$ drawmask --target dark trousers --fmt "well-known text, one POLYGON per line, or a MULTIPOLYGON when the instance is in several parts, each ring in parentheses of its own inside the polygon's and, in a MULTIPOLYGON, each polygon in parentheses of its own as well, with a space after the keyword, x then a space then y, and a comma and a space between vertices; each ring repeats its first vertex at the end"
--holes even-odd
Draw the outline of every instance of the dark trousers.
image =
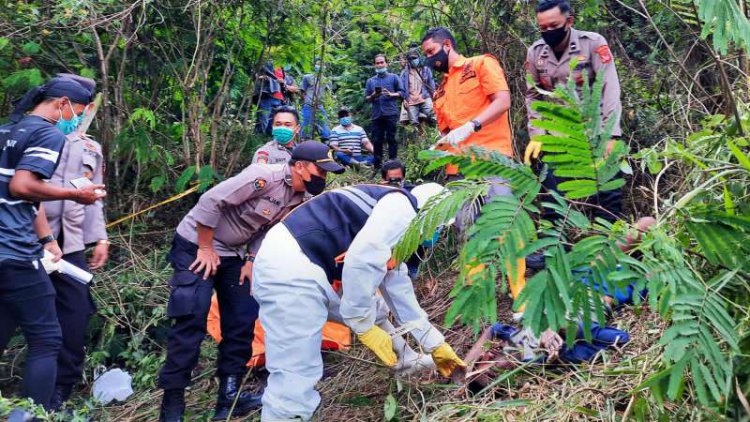
POLYGON ((398 114, 391 116, 382 116, 372 120, 371 125, 372 140, 374 149, 374 164, 376 168, 380 167, 382 163, 384 143, 388 144, 388 158, 393 159, 397 158, 397 150, 396 133, 398 122, 398 114))
POLYGON ((168 336, 166 361, 159 375, 159 386, 164 389, 184 389, 189 385, 192 371, 198 362, 201 344, 206 335, 207 316, 210 309, 212 291, 216 290, 221 316, 220 320, 222 337, 217 364, 217 375, 221 377, 231 375, 245 375, 247 362, 252 355, 252 342, 254 334, 254 325, 258 315, 258 304, 250 294, 250 283, 239 284, 240 271, 245 262, 240 257, 221 257, 221 263, 215 275, 203 280, 202 276, 194 273, 188 269, 197 256, 197 246, 176 234, 168 259, 174 269, 174 274, 170 282, 171 290, 167 313, 174 321, 168 336))
POLYGON ((57 370, 57 360, 62 341, 61 329, 57 317, 55 305, 55 291, 49 278, 38 259, 33 263, 29 261, 5 260, 0 263, 0 337, 1 345, 3 349, 16 327, 16 323, 20 326, 27 343, 28 348, 22 385, 22 395, 32 399, 38 404, 47 407, 53 392, 57 370))
MULTIPOLYGON (((81 380, 85 355, 86 334, 90 317, 95 313, 96 308, 90 293, 90 286, 63 274, 56 272, 49 275, 56 292, 56 307, 58 319, 62 330, 63 344, 58 357, 58 371, 56 384, 61 385, 75 385, 81 380)), ((89 271, 84 250, 62 256, 64 260, 82 269, 89 271)))
MULTIPOLYGON (((599 217, 610 222, 623 218, 623 199, 622 188, 611 191, 602 192, 581 201, 595 206, 588 206, 583 209, 584 213, 591 218, 599 217)), ((547 173, 547 177, 543 182, 543 186, 547 192, 555 191, 562 196, 564 194, 558 190, 558 184, 572 179, 558 177, 554 175, 551 169, 547 173)), ((544 219, 551 221, 556 221, 560 217, 554 210, 544 207, 542 214, 544 219)), ((544 166, 540 159, 535 166, 536 173, 539 174, 544 166)), ((545 201, 554 203, 554 199, 548 194, 543 194, 542 199, 545 201)), ((622 179, 623 175, 621 172, 616 177, 622 179)))
MULTIPOLYGON (((58 355, 56 385, 75 385, 81 380, 85 355, 86 334, 89 320, 96 310, 90 291, 90 286, 58 272, 53 272, 49 277, 55 292, 55 300, 56 312, 62 334, 62 346, 58 355)), ((11 320, 10 315, 4 315, 0 330, 0 350, 4 349, 13 334, 18 324, 15 320, 11 320)), ((64 260, 82 269, 89 271, 84 250, 63 255, 64 260)))

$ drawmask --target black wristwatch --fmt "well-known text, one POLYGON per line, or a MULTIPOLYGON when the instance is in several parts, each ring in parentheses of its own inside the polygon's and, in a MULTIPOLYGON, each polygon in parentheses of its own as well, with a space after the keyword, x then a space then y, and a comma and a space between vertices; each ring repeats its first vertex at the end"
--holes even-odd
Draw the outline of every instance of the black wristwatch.
POLYGON ((481 130, 482 129, 482 125, 481 124, 478 120, 474 119, 475 120, 471 120, 471 124, 472 122, 474 126, 474 132, 477 132, 481 130))
POLYGON ((49 234, 51 235, 48 235, 39 239, 38 240, 39 244, 44 245, 45 245, 48 243, 56 240, 54 236, 55 235, 49 234))
POLYGON ((250 254, 247 254, 245 257, 245 262, 253 262, 253 264, 255 260, 255 256, 250 254))

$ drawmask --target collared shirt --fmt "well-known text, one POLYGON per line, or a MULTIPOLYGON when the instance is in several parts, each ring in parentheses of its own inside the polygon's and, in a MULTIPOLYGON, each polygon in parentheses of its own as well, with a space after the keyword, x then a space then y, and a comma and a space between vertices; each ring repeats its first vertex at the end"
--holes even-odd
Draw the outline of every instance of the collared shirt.
POLYGON ((422 94, 423 88, 423 82, 418 70, 412 68, 409 72, 407 80, 408 82, 408 100, 406 101, 408 105, 415 105, 423 103, 425 99, 422 94))
POLYGON ((304 104, 312 105, 314 99, 317 99, 317 104, 321 104, 323 103, 326 90, 331 90, 331 85, 323 79, 318 85, 317 90, 317 98, 313 98, 315 93, 315 88, 317 80, 316 74, 308 74, 303 76, 301 89, 304 93, 304 104))
POLYGON ((250 254, 255 255, 268 229, 277 222, 293 208, 303 202, 305 192, 295 192, 292 188, 290 167, 286 164, 267 165, 263 164, 252 164, 237 175, 220 183, 202 195, 198 202, 177 226, 177 233, 197 246, 198 242, 197 224, 214 229, 214 248, 220 256, 244 256, 246 247, 250 254))
MULTIPOLYGON (((439 131, 447 132, 469 122, 489 106, 492 101, 490 97, 494 94, 504 91, 509 91, 504 72, 496 58, 488 54, 469 58, 460 57, 449 70, 440 86, 436 91, 434 97, 434 105, 439 131)), ((471 145, 499 152, 508 156, 513 156, 512 135, 508 111, 505 111, 497 120, 483 126, 481 130, 470 135, 461 145, 463 147, 471 145)))
POLYGON ((54 174, 66 137, 53 124, 38 116, 28 115, 18 122, 0 126, 0 259, 30 260, 42 257, 42 248, 38 242, 38 238, 33 225, 40 204, 14 197, 10 193, 9 185, 12 178, 18 170, 26 170, 37 174, 43 179, 49 179, 54 174))
POLYGON ((420 68, 421 74, 422 75, 415 73, 415 69, 410 66, 408 66, 402 70, 400 74, 401 82, 406 92, 412 93, 411 77, 414 76, 418 77, 421 89, 421 94, 423 99, 431 98, 433 93, 435 92, 435 84, 432 69, 425 67, 420 68))
POLYGON ((531 126, 531 121, 540 118, 539 114, 530 107, 535 100, 546 99, 538 92, 537 87, 550 92, 559 84, 565 84, 570 76, 570 62, 574 59, 578 60, 577 66, 573 71, 572 75, 579 88, 586 82, 589 86, 593 85, 595 78, 604 78, 604 84, 601 102, 601 110, 603 125, 611 118, 616 119, 613 131, 613 136, 621 136, 620 117, 622 109, 620 97, 620 86, 614 61, 606 39, 597 33, 571 29, 569 46, 558 60, 551 48, 541 39, 536 41, 528 50, 525 66, 526 71, 531 77, 533 84, 527 84, 526 103, 529 119, 528 131, 530 136, 544 134, 544 130, 531 126), (584 70, 587 74, 588 81, 584 81, 584 70))
POLYGON ((365 95, 370 97, 376 90, 376 88, 381 88, 383 94, 372 100, 372 113, 371 118, 374 120, 381 117, 390 116, 398 116, 401 110, 400 105, 400 100, 406 98, 407 94, 402 85, 399 76, 392 73, 385 73, 387 74, 373 76, 366 81, 365 95), (400 93, 402 98, 396 98, 388 97, 385 93, 386 90, 392 93, 400 93))
POLYGON ((253 156, 252 164, 274 164, 287 163, 291 158, 291 149, 285 146, 280 144, 275 140, 271 140, 256 150, 253 156))
POLYGON ((349 127, 338 125, 332 129, 329 145, 344 149, 348 149, 352 151, 352 155, 357 156, 362 155, 362 147, 369 142, 367 135, 363 128, 352 123, 349 127))
MULTIPOLYGON (((107 238, 103 201, 97 201, 89 206, 68 200, 63 201, 48 201, 43 204, 52 233, 59 239, 62 233, 62 242, 60 246, 65 254, 84 250, 86 245, 107 238)), ((51 184, 64 188, 72 188, 71 180, 84 177, 89 179, 95 184, 103 184, 103 169, 104 163, 101 145, 92 139, 75 133, 67 136, 65 146, 62 151, 58 167, 50 180, 51 184)))

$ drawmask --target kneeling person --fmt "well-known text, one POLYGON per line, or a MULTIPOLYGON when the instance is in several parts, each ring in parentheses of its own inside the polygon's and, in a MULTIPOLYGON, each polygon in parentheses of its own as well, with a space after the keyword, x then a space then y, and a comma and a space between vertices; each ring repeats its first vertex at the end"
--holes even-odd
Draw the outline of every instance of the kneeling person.
POLYGON ((268 165, 252 164, 238 175, 219 184, 204 194, 197 204, 179 224, 168 258, 175 272, 170 282, 172 289, 167 311, 174 322, 168 337, 167 358, 159 376, 159 386, 165 390, 160 417, 162 421, 183 421, 184 405, 184 390, 190 382, 192 372, 198 361, 201 343, 206 335, 206 323, 213 289, 216 291, 222 315, 221 325, 223 340, 219 346, 217 375, 220 381, 214 420, 226 419, 234 404, 234 416, 245 414, 260 405, 260 396, 239 390, 252 351, 251 345, 255 320, 258 314, 258 306, 251 293, 253 259, 267 230, 304 199, 305 191, 314 195, 323 191, 327 171, 342 172, 343 168, 334 162, 329 147, 317 142, 306 142, 296 146, 289 164, 268 165))
POLYGON ((442 193, 445 189, 435 183, 414 187, 412 193, 394 187, 374 185, 361 185, 332 190, 299 207, 269 231, 259 251, 254 268, 254 294, 261 308, 260 317, 266 336, 266 367, 270 373, 263 399, 262 420, 310 419, 320 401, 320 395, 314 388, 324 372, 320 350, 322 327, 329 318, 345 322, 358 336, 386 365, 393 367, 398 363, 390 334, 376 325, 376 290, 380 290, 398 324, 408 326, 412 335, 424 350, 432 354, 435 364, 442 375, 449 376, 456 368, 465 366, 437 329, 429 323, 427 316, 418 303, 404 264, 389 271, 387 263, 391 257, 391 250, 403 235, 420 207, 431 197, 442 193), (341 288, 336 291, 334 280, 341 280, 341 288))

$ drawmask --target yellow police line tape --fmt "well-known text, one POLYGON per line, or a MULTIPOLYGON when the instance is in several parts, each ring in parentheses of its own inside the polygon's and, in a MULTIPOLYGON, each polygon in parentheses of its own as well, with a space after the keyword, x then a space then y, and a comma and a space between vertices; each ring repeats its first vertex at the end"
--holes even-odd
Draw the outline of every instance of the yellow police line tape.
POLYGON ((174 201, 177 200, 194 192, 197 191, 200 185, 196 183, 196 185, 187 190, 175 195, 160 202, 156 204, 150 206, 144 209, 128 215, 106 225, 107 230, 108 229, 117 225, 123 222, 131 219, 149 211, 174 201))

